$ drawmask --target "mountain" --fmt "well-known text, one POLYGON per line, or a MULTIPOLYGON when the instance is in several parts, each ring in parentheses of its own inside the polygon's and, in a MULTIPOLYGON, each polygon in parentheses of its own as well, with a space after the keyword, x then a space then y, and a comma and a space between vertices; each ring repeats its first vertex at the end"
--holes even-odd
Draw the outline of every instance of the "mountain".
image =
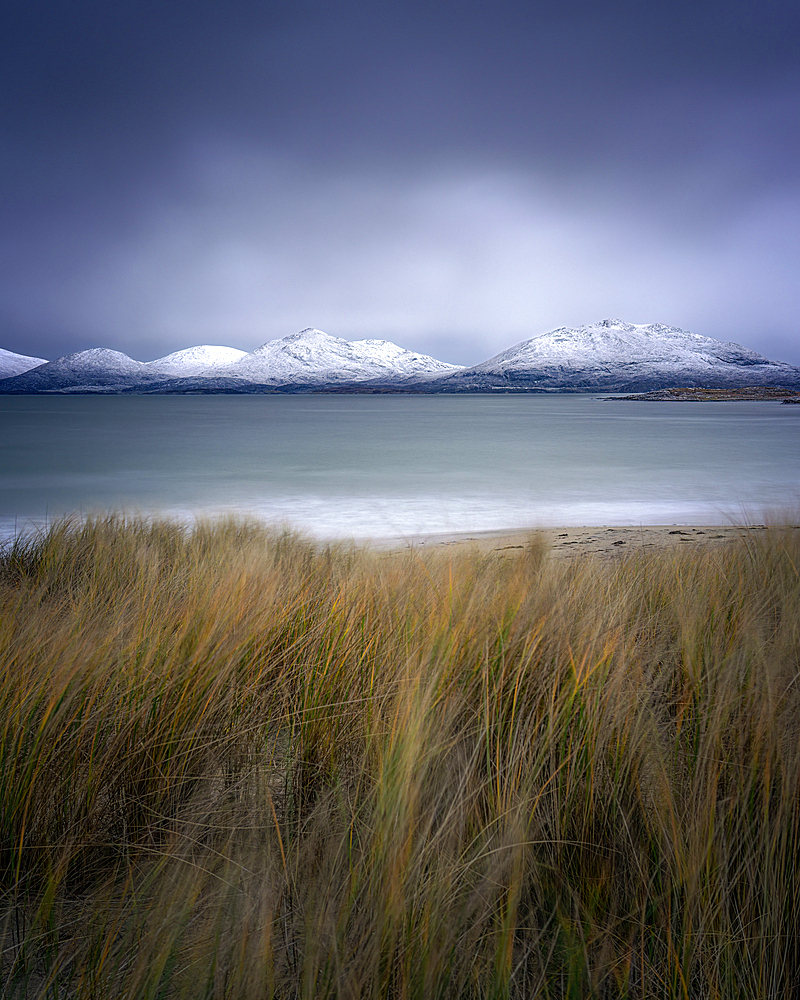
POLYGON ((228 366, 247 356, 247 352, 231 347, 203 345, 178 351, 146 364, 155 373, 178 377, 189 377, 228 366))
POLYGON ((548 390, 634 392, 674 386, 720 387, 756 385, 800 385, 800 369, 767 358, 735 343, 726 343, 663 324, 635 325, 616 319, 607 319, 598 323, 577 328, 560 328, 522 342, 484 362, 447 377, 430 387, 432 391, 548 390))
POLYGON ((347 341, 311 328, 267 343, 250 353, 231 348, 203 346, 180 351, 149 363, 138 362, 119 352, 103 349, 85 351, 43 364, 34 371, 0 381, 0 393, 79 392, 243 392, 273 389, 286 390, 369 383, 400 386, 419 380, 429 381, 461 370, 459 366, 447 364, 381 340, 347 341))
POLYGON ((662 324, 635 325, 612 319, 577 328, 560 328, 525 341, 470 369, 448 364, 382 340, 347 341, 311 328, 267 343, 250 353, 226 347, 202 346, 188 349, 145 364, 119 352, 99 348, 70 355, 0 380, 0 393, 80 392, 171 393, 346 391, 491 392, 504 391, 595 391, 629 393, 672 387, 724 388, 773 385, 800 387, 800 369, 770 360, 739 345, 722 342, 662 324))
POLYGON ((148 389, 167 378, 191 377, 201 372, 214 372, 246 356, 247 352, 227 347, 199 346, 177 352, 148 363, 138 362, 121 352, 102 348, 91 349, 66 356, 51 362, 43 362, 36 368, 0 381, 0 393, 78 392, 93 391, 130 391, 137 388, 148 389))
POLYGON ((25 372, 36 367, 46 363, 46 359, 31 357, 18 354, 0 349, 0 379, 11 377, 25 372))
POLYGON ((450 365, 427 356, 415 353, 383 340, 348 341, 308 327, 296 334, 268 342, 233 364, 199 374, 216 377, 233 378, 264 385, 310 385, 353 383, 384 380, 392 383, 421 378, 436 378, 461 370, 460 366, 450 365))
POLYGON ((102 348, 95 348, 66 356, 53 361, 44 363, 33 369, 0 382, 0 392, 29 393, 91 390, 96 388, 145 382, 157 377, 150 372, 145 364, 135 361, 121 352, 102 348))

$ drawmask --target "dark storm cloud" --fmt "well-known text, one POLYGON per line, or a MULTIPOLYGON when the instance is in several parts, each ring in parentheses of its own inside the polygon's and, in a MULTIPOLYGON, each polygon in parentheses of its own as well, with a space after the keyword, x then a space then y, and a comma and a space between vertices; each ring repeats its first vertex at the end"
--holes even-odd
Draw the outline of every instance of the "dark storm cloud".
POLYGON ((144 358, 193 343, 223 341, 247 348, 311 323, 343 336, 378 335, 469 363, 553 325, 593 321, 611 312, 637 322, 661 320, 748 345, 800 364, 797 339, 800 190, 797 168, 800 113, 800 9, 789 3, 419 3, 61 3, 32 0, 6 5, 0 68, 3 233, 0 237, 0 340, 5 348, 48 356, 102 343, 144 358))

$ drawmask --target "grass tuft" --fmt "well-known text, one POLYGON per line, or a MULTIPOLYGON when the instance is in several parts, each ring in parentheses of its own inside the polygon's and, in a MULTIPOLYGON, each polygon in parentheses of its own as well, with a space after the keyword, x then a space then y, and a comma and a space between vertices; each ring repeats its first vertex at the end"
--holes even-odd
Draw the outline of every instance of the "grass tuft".
POLYGON ((40 535, 18 538, 0 554, 0 994, 4 997, 239 998, 637 998, 794 997, 800 989, 800 566, 798 542, 778 528, 717 548, 552 562, 536 537, 520 554, 487 556, 475 551, 381 553, 341 546, 322 547, 239 520, 185 526, 111 516, 86 522, 62 521, 40 535))

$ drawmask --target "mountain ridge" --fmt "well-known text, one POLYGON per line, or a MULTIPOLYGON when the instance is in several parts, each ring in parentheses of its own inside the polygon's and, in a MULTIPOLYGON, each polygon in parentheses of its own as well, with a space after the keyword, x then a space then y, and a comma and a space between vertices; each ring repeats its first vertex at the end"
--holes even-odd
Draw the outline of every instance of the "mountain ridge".
POLYGON ((722 388, 750 385, 800 386, 800 368, 773 361, 737 343, 721 341, 665 324, 631 324, 615 318, 579 327, 561 327, 520 342, 475 366, 456 366, 379 339, 348 341, 311 327, 264 344, 249 353, 234 348, 204 345, 179 351, 151 362, 139 362, 120 352, 101 347, 79 352, 0 378, 0 394, 103 392, 107 393, 352 392, 408 391, 430 393, 489 392, 643 392, 676 386, 722 388))
POLYGON ((16 376, 41 365, 47 363, 45 359, 24 355, 9 351, 0 348, 0 380, 4 378, 16 376))
POLYGON ((753 383, 761 385, 789 380, 787 384, 800 384, 800 368, 771 360, 736 343, 720 341, 664 324, 632 324, 616 319, 606 319, 599 322, 575 328, 562 327, 523 341, 485 361, 445 380, 440 388, 444 391, 482 391, 501 388, 627 392, 646 391, 677 385, 706 385, 720 387, 753 383))

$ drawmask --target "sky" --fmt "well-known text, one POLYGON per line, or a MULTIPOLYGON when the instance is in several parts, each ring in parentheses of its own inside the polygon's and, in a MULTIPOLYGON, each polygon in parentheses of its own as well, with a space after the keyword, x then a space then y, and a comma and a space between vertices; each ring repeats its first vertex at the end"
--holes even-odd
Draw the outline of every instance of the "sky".
POLYGON ((425 0, 137 0, 2 0, 0 43, 0 348, 49 359, 100 345, 145 361, 197 344, 221 344, 248 350, 311 325, 345 339, 384 338, 452 363, 473 364, 539 333, 614 317, 635 323, 662 322, 750 348, 800 366, 800 5, 794 0, 425 0))

